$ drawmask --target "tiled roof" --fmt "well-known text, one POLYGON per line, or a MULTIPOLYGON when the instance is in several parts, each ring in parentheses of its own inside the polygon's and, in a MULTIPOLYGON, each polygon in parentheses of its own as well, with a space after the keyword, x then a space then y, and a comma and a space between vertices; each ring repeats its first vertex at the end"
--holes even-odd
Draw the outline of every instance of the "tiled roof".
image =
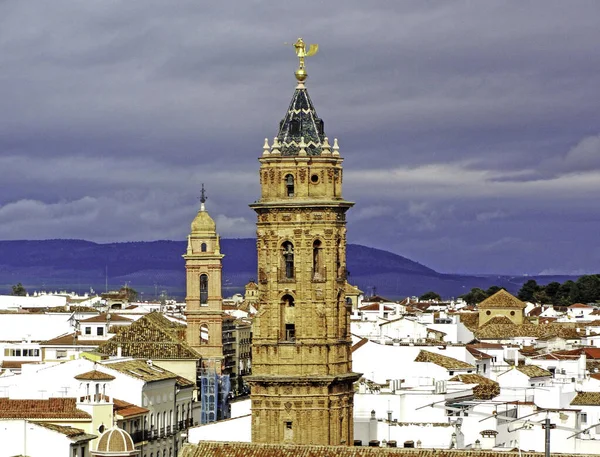
POLYGON ((155 365, 150 366, 145 360, 131 360, 127 361, 103 364, 108 368, 116 370, 131 377, 148 382, 179 378, 176 374, 155 365))
POLYGON ((460 320, 463 325, 465 325, 468 329, 472 331, 478 328, 479 324, 479 313, 459 313, 460 320))
MULTIPOLYGON (((232 442, 210 442, 206 441, 195 444, 185 444, 178 457, 372 457, 381 456, 416 457, 543 457, 544 453, 536 452, 495 450, 451 449, 403 448, 391 448, 360 446, 332 446, 267 444, 232 442)), ((592 457, 594 454, 555 454, 561 457, 592 457)), ((497 434, 495 430, 489 433, 497 434)))
POLYGON ((368 343, 369 340, 366 338, 361 338, 361 340, 354 344, 351 349, 351 352, 355 352, 357 350, 361 347, 368 343))
POLYGON ((75 376, 74 378, 78 380, 90 380, 107 381, 111 381, 115 379, 115 377, 107 373, 105 373, 96 370, 92 370, 75 376))
POLYGON ((87 435, 91 439, 95 438, 95 435, 88 435, 84 430, 68 426, 59 425, 47 422, 33 422, 36 424, 47 429, 55 431, 64 435, 69 438, 81 437, 83 435, 87 435))
POLYGON ((103 313, 96 316, 91 317, 80 321, 80 323, 104 323, 109 321, 112 322, 130 322, 133 320, 117 314, 112 313, 108 314, 107 313, 103 313), (110 319, 106 318, 110 315, 110 319))
POLYGON ((505 316, 495 316, 489 320, 482 325, 482 327, 484 327, 490 325, 515 325, 515 323, 505 316))
POLYGON ((145 414, 149 412, 149 410, 119 399, 113 398, 113 409, 114 413, 124 418, 128 418, 137 416, 145 414))
POLYGON ((188 379, 184 377, 180 376, 178 376, 176 380, 177 385, 178 385, 181 387, 191 387, 195 386, 195 383, 188 379))
POLYGON ((585 332, 578 332, 576 327, 568 324, 564 325, 555 323, 549 324, 541 324, 537 325, 533 324, 509 325, 499 324, 494 324, 481 327, 474 332, 478 339, 503 339, 519 337, 528 337, 539 338, 545 336, 558 336, 569 339, 578 339, 585 335, 585 332))
MULTIPOLYGON (((369 303, 359 308, 359 311, 379 311, 380 309, 380 303, 369 303)), ((382 306, 382 310, 388 311, 392 311, 394 308, 390 306, 386 305, 382 306)))
POLYGON ((497 308, 512 308, 523 309, 526 307, 525 303, 520 300, 505 290, 502 289, 497 292, 484 300, 478 304, 478 309, 497 308))
POLYGON ((539 355, 535 355, 532 357, 536 359, 549 360, 574 360, 579 358, 582 352, 582 349, 575 349, 573 350, 556 351, 554 352, 541 354, 539 355))
POLYGON ((580 309, 584 309, 593 308, 589 305, 580 303, 576 303, 571 305, 567 308, 575 309, 574 308, 580 309))
POLYGON ((469 352, 474 358, 479 360, 486 359, 490 359, 493 357, 492 356, 473 347, 473 345, 467 345, 466 348, 469 352))
POLYGON ((71 334, 66 334, 41 343, 41 345, 46 346, 85 346, 96 347, 104 343, 107 340, 95 340, 79 339, 80 334, 70 333, 71 334))
POLYGON ((529 316, 534 317, 540 316, 543 312, 544 310, 542 306, 538 306, 534 308, 528 313, 529 316))
POLYGON ((306 145, 305 149, 307 156, 321 155, 325 137, 322 120, 318 118, 316 111, 306 88, 296 88, 291 102, 284 118, 280 123, 279 131, 277 136, 279 144, 279 149, 282 156, 298 156, 300 151, 300 146, 302 139, 306 145))
POLYGON ((516 368, 517 370, 526 375, 530 378, 543 377, 551 377, 552 373, 549 371, 535 365, 521 365, 516 368))
POLYGON ((587 347, 582 349, 585 353, 587 358, 590 359, 600 359, 600 348, 593 348, 592 348, 587 347))
POLYGON ((460 374, 450 379, 450 381, 457 381, 466 384, 477 384, 477 386, 473 388, 473 393, 476 399, 488 400, 500 395, 500 387, 498 383, 490 379, 478 374, 460 374))
POLYGON ((98 348, 98 352, 110 355, 116 356, 120 346, 122 356, 127 357, 150 359, 196 359, 200 356, 185 342, 185 327, 169 320, 157 312, 151 312, 130 325, 125 327, 117 334, 98 348))
POLYGON ((76 408, 76 398, 51 398, 46 400, 30 399, 18 399, 0 398, 0 418, 39 419, 92 419, 89 414, 76 408))
POLYGON ((589 406, 600 406, 600 392, 578 392, 575 398, 571 401, 570 405, 589 406))
POLYGON ((423 350, 421 350, 415 360, 415 362, 430 362, 449 370, 460 369, 475 369, 474 366, 467 363, 454 358, 431 352, 423 350))

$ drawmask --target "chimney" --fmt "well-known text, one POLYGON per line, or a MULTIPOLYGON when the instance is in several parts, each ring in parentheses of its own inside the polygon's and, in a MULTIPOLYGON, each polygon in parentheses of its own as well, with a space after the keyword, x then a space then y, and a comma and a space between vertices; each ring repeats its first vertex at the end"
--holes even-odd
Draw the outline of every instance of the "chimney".
POLYGON ((117 357, 120 358, 122 357, 122 347, 123 346, 119 345, 117 347, 117 357))
MULTIPOLYGON (((369 424, 369 446, 372 446, 372 442, 377 440, 377 432, 378 424, 375 410, 372 410, 371 412, 369 424)), ((379 446, 379 442, 378 441, 377 446, 379 446)))
POLYGON ((583 379, 585 378, 586 370, 586 354, 583 350, 578 361, 578 375, 579 379, 583 379))

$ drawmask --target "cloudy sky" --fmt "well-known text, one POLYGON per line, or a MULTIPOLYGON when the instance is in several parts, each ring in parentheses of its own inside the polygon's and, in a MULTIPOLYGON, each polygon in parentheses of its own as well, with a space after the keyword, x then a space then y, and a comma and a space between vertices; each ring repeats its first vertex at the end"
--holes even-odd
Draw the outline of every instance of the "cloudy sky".
POLYGON ((253 237, 255 217, 247 205, 259 197, 258 160, 265 137, 273 138, 293 93, 296 58, 290 43, 300 36, 321 46, 318 55, 307 60, 309 92, 330 138, 338 137, 345 166, 344 197, 357 203, 348 216, 349 241, 392 251, 444 272, 528 274, 600 272, 600 109, 600 1, 390 1, 338 0, 311 2, 231 0, 225 2, 129 0, 40 1, 3 0, 0 7, 0 239, 80 238, 99 242, 185 238, 198 206, 199 185, 204 181, 209 193, 208 207, 223 237, 253 237))

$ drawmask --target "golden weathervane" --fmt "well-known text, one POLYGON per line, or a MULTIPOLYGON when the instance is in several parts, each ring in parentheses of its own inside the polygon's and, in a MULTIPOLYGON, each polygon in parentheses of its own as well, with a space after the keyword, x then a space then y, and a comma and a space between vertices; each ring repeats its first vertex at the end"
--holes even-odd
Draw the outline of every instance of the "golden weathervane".
POLYGON ((318 51, 318 44, 310 44, 308 50, 306 49, 306 45, 302 38, 298 38, 298 39, 294 44, 295 51, 298 57, 299 61, 299 66, 295 73, 296 79, 300 82, 306 81, 307 75, 305 68, 305 57, 309 57, 315 55, 318 51))

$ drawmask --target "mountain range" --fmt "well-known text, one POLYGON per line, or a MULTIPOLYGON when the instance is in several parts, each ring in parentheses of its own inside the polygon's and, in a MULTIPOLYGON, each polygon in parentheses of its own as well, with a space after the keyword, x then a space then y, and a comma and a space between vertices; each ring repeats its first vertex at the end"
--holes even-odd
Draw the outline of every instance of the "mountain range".
MULTIPOLYGON (((55 239, 34 241, 27 240, 0 241, 0 294, 10 293, 12 284, 22 283, 29 292, 40 290, 61 290, 80 292, 115 290, 126 284, 140 292, 143 299, 155 299, 163 290, 171 297, 182 299, 185 295, 185 270, 182 255, 186 249, 186 241, 125 242, 100 244, 88 241, 55 239)), ((350 273, 349 282, 356 285, 368 295, 375 294, 393 299, 422 294, 428 291, 435 291, 445 298, 458 297, 474 287, 487 288, 495 284, 515 294, 526 280, 535 279, 541 284, 577 278, 569 276, 541 276, 469 275, 443 274, 402 256, 386 251, 350 243, 347 248, 347 267, 350 273)), ((223 296, 229 296, 242 291, 244 286, 250 279, 256 278, 256 241, 249 239, 222 239, 221 250, 225 255, 223 262, 223 296)))

